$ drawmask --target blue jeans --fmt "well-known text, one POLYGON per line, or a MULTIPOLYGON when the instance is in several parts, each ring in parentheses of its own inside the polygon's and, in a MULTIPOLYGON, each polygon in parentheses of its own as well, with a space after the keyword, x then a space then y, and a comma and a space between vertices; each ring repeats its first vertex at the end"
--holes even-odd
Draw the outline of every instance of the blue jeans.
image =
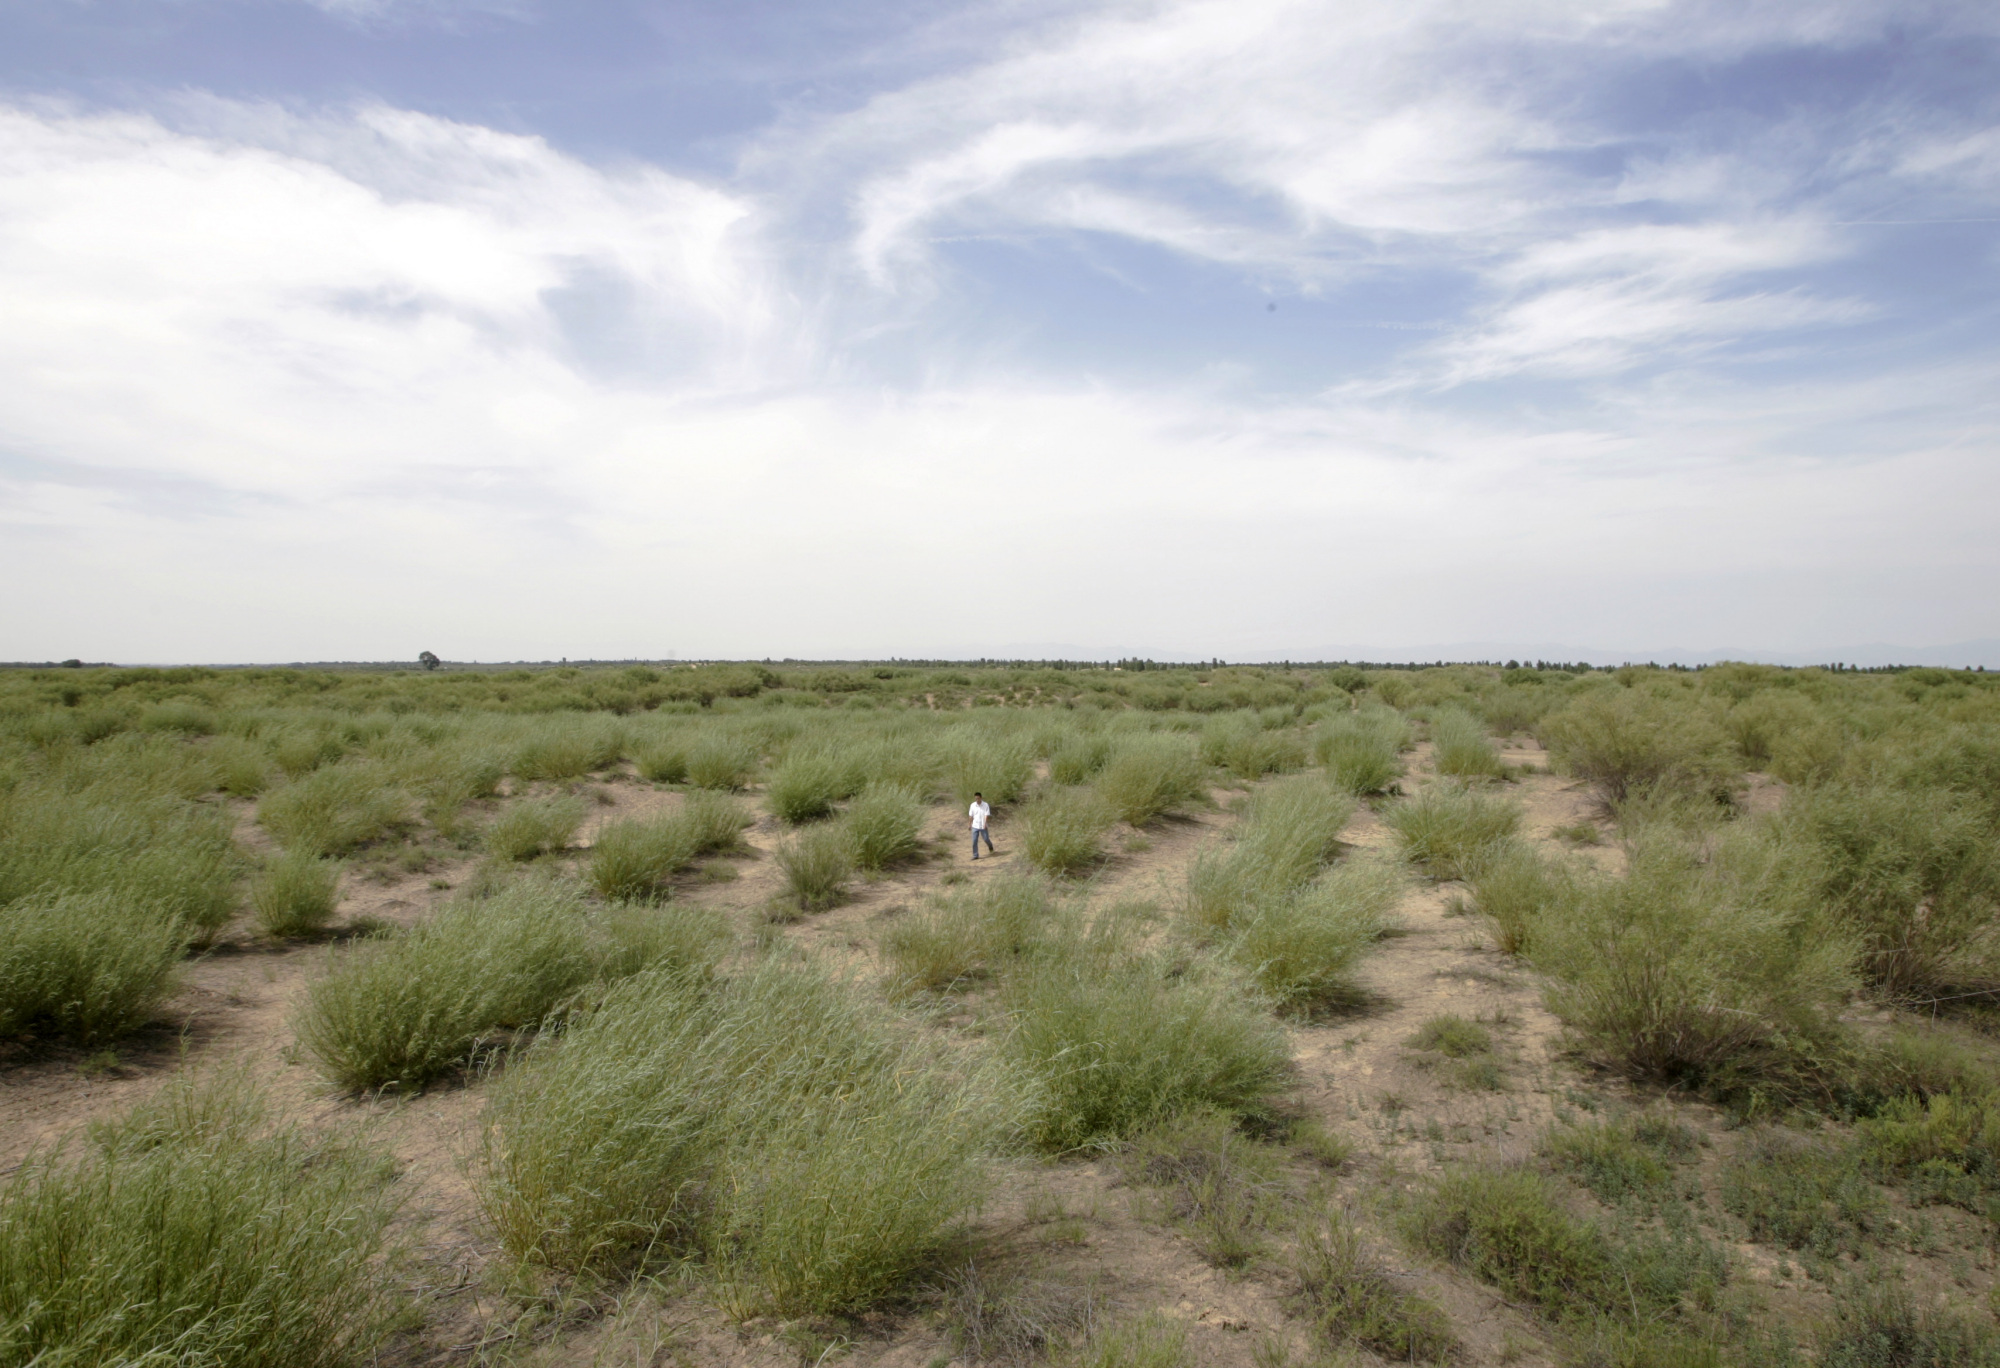
POLYGON ((993 853, 993 847, 989 832, 984 828, 973 828, 972 833, 972 854, 974 859, 978 858, 980 841, 984 838, 989 855, 993 853))

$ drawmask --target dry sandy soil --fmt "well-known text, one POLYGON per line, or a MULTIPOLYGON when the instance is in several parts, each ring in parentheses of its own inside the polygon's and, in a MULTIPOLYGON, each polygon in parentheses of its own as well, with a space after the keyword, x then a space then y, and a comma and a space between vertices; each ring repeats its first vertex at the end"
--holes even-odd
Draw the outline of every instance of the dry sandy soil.
MULTIPOLYGON (((798 1365, 821 1358, 905 1368, 941 1368, 958 1361, 939 1315, 921 1301, 850 1324, 812 1327, 730 1320, 695 1291, 650 1288, 534 1320, 498 1284, 499 1247, 484 1227, 470 1176, 484 1099, 476 1079, 403 1100, 361 1101, 334 1096, 293 1052, 288 1016, 330 951, 315 945, 272 946, 245 929, 191 965, 169 1027, 107 1059, 68 1054, 0 1061, 0 1168, 14 1168, 26 1153, 135 1103, 178 1069, 246 1064, 293 1114, 318 1125, 363 1129, 397 1154, 408 1222, 421 1252, 408 1273, 425 1306, 425 1327, 393 1346, 388 1361, 413 1364, 509 1359, 540 1364, 798 1365)), ((1528 1159, 1541 1132, 1561 1118, 1644 1105, 1671 1111, 1710 1142, 1701 1170, 1714 1211, 1714 1169, 1740 1140, 1716 1111, 1690 1099, 1638 1095, 1567 1060, 1538 978, 1496 951, 1483 920, 1456 914, 1454 886, 1415 883, 1400 907, 1404 931, 1384 941, 1362 970, 1370 1005, 1341 1019, 1292 1027, 1298 1107, 1353 1145, 1353 1157, 1333 1172, 1298 1159, 1287 1177, 1297 1202, 1347 1206, 1385 1268, 1450 1311, 1470 1364, 1553 1362, 1536 1320, 1478 1283, 1416 1259, 1389 1237, 1385 1205, 1444 1164, 1528 1159), (1438 1057, 1407 1046, 1421 1023, 1442 1012, 1485 1021, 1498 1039, 1504 1082, 1497 1091, 1463 1085, 1438 1057)), ((989 1261, 1014 1262, 1071 1285, 1092 1287, 1107 1316, 1155 1310, 1188 1322, 1190 1351, 1198 1363, 1268 1367, 1325 1358, 1287 1307, 1287 1277, 1277 1259, 1226 1272, 1207 1263, 1147 1190, 1125 1184, 1117 1160, 1010 1163, 973 1236, 989 1261)), ((782 928, 798 944, 866 972, 881 926, 949 876, 980 879, 1018 864, 1004 813, 996 819, 997 857, 970 862, 960 814, 938 807, 932 858, 898 876, 860 884, 844 906, 782 928)), ((1217 810, 1160 823, 1114 856, 1083 891, 1095 903, 1147 900, 1171 909, 1194 856, 1236 820, 1228 806, 1241 792, 1219 791, 1217 810)), ((407 923, 420 918, 471 871, 466 860, 391 879, 349 876, 341 913, 407 923)), ((733 910, 747 943, 779 881, 769 853, 780 829, 766 817, 747 836, 759 854, 729 862, 738 878, 688 881, 675 895, 733 910)), ((1529 838, 1553 844, 1552 830, 1594 821, 1589 794, 1545 769, 1532 741, 1508 749, 1529 838)), ((1991 1279, 1988 1239, 1969 1215, 1931 1208, 1935 1249, 1907 1256, 1918 1279, 1983 1291, 1991 1279)), ((1813 1313, 1827 1298, 1786 1256, 1735 1239, 1736 1278, 1763 1284, 1773 1309, 1813 1313)), ((600 784, 593 824, 680 802, 679 795, 628 778, 600 784)), ((1388 830, 1364 807, 1344 834, 1354 847, 1385 847, 1388 830)), ((1420 748, 1405 785, 1427 782, 1428 762, 1420 748)), ((1750 805, 1776 803, 1777 789, 1759 781, 1750 805)), ((1621 858, 1610 845, 1584 849, 1607 866, 1621 858)), ((245 842, 262 839, 245 818, 245 842)))

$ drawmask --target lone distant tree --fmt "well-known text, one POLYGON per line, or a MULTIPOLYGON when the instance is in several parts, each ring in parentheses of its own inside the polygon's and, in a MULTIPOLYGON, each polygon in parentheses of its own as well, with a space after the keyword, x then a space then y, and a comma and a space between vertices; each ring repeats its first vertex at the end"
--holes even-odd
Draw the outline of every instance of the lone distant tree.
POLYGON ((419 663, 428 671, 437 669, 441 663, 440 658, 431 651, 425 650, 418 657, 419 663))

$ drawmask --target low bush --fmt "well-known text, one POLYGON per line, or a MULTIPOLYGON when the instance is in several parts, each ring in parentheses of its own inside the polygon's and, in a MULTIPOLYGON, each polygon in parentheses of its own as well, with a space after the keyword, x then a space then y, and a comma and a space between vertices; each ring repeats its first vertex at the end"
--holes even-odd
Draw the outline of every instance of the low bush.
POLYGON ((1524 842, 1508 840, 1490 849, 1488 856, 1479 862, 1468 880, 1477 910, 1494 920, 1497 946, 1504 953, 1516 956, 1530 953, 1536 928, 1550 917, 1560 917, 1576 895, 1576 878, 1567 866, 1549 858, 1524 842))
POLYGON ((1085 1338, 1096 1319, 1102 1293, 1089 1282, 1081 1282, 1064 1272, 1047 1277, 1012 1260, 989 1265, 974 1261, 947 1275, 938 1285, 941 1312, 952 1343, 967 1362, 1027 1364, 1062 1351, 1085 1338))
POLYGON ((535 1027, 574 998, 599 973, 600 951, 576 896, 547 883, 524 881, 487 900, 450 902, 405 934, 332 952, 326 976, 311 986, 293 1024, 300 1044, 325 1076, 347 1090, 415 1089, 468 1062, 483 1043, 512 1030, 535 1027))
POLYGON ((1404 879, 1394 867, 1380 862, 1354 860, 1338 864, 1301 890, 1256 902, 1238 921, 1227 951, 1280 1010, 1307 1015, 1360 1003, 1365 997, 1353 974, 1360 960, 1395 923, 1391 912, 1403 889, 1404 879))
POLYGON ((1120 746, 1095 780, 1098 791, 1121 819, 1136 827, 1144 825, 1167 813, 1208 801, 1207 779, 1202 764, 1191 746, 1176 738, 1160 736, 1137 739, 1120 746))
POLYGON ((777 765, 766 780, 765 793, 766 803, 772 813, 787 823, 798 825, 831 817, 839 803, 855 791, 847 765, 841 757, 824 751, 796 749, 777 765))
POLYGON ((381 765, 356 761, 318 768, 267 794, 258 806, 258 820, 285 848, 321 855, 340 855, 384 837, 406 822, 411 803, 408 795, 390 783, 381 765))
POLYGON ((393 1171, 387 1157, 349 1142, 315 1137, 293 1127, 267 1128, 258 1098, 238 1078, 198 1084, 184 1074, 118 1124, 97 1127, 87 1147, 32 1154, 0 1187, 0 1351, 11 1364, 236 1364, 246 1368, 356 1368, 371 1361, 404 1307, 384 1254, 393 1205, 386 1187, 393 1171))
POLYGON ((1324 767, 1329 781, 1336 787, 1359 796, 1387 792, 1403 774, 1404 767, 1400 752, 1408 731, 1398 715, 1390 714, 1388 721, 1376 721, 1380 714, 1362 713, 1336 719, 1323 725, 1314 740, 1315 760, 1324 767))
POLYGON ((1335 1209, 1325 1226, 1308 1227, 1299 1241, 1291 1266, 1300 1304, 1318 1332, 1337 1344, 1357 1344, 1397 1363, 1451 1363, 1460 1345, 1447 1314, 1431 1299, 1407 1290, 1377 1261, 1369 1256, 1345 1214, 1335 1209))
POLYGON ((1600 688, 1575 699, 1543 720, 1539 733, 1555 765, 1595 786, 1608 806, 1617 807, 1635 792, 1659 789, 1726 801, 1734 773, 1730 740, 1708 708, 1694 696, 1675 697, 1636 688, 1600 688))
POLYGON ((1340 832, 1355 809, 1354 799, 1313 776, 1299 776, 1273 784, 1248 802, 1230 847, 1201 852, 1190 872, 1185 911, 1200 935, 1225 932, 1257 905, 1287 896, 1308 882, 1338 849, 1340 832))
POLYGON ((504 859, 524 861, 567 848, 574 839, 585 818, 586 810, 582 800, 569 797, 546 797, 516 800, 485 831, 484 842, 490 852, 504 859))
POLYGON ((1290 1073, 1290 1051, 1284 1036, 1242 984, 1212 972, 1176 976, 1148 956, 1104 961, 1058 956, 1029 962, 1007 985, 1006 1003, 1014 1028, 1008 1039, 1009 1053, 1042 1084, 1027 1132, 1036 1147, 1056 1153, 1109 1144, 1188 1111, 1204 1107, 1245 1114, 1260 1112, 1290 1073))
POLYGON ((1830 1258, 1843 1253, 1861 1254, 1866 1249, 1868 1233, 1881 1227, 1887 1210, 1881 1194, 1866 1178, 1855 1155, 1830 1146, 1772 1131, 1751 1138, 1721 1172, 1720 1190, 1723 1207, 1743 1220, 1753 1239, 1830 1258))
POLYGON ((1439 774, 1463 778, 1502 778, 1506 772, 1484 722, 1461 709, 1447 707, 1436 710, 1431 719, 1430 732, 1433 744, 1432 759, 1434 767, 1439 774))
POLYGON ((784 878, 785 897, 802 912, 811 912, 833 906, 844 896, 846 883, 856 866, 848 831, 836 826, 827 826, 797 832, 779 845, 774 858, 784 878))
POLYGON ((710 734, 701 737, 689 746, 686 758, 686 777, 688 782, 699 788, 732 791, 747 787, 757 770, 758 756, 755 748, 744 740, 726 735, 710 734))
POLYGON ((1090 782, 1109 762, 1114 752, 1111 738, 1102 734, 1067 737, 1049 755, 1049 778, 1058 785, 1073 786, 1090 782))
POLYGON ((1014 802, 1025 790, 1034 773, 1035 750, 1026 738, 963 733, 949 736, 939 749, 939 761, 948 793, 959 805, 968 805, 975 792, 982 793, 991 804, 1014 802))
POLYGON ((595 837, 587 876, 592 886, 607 899, 644 900, 662 896, 666 881, 705 854, 734 847, 747 816, 736 802, 718 793, 694 792, 679 809, 660 817, 622 820, 608 825, 595 837))
POLYGON ((1538 1152, 1549 1167, 1587 1188, 1602 1201, 1613 1205, 1632 1200, 1656 1202, 1670 1194, 1676 1166, 1693 1160, 1701 1144, 1696 1131, 1670 1120, 1639 1113, 1616 1120, 1587 1122, 1554 1128, 1541 1139, 1538 1152))
POLYGON ((1174 1117, 1138 1136, 1119 1158, 1126 1181, 1158 1190, 1163 1198, 1164 1216, 1180 1229, 1206 1260, 1220 1267, 1241 1267, 1263 1251, 1265 1229, 1281 1194, 1276 1154, 1241 1133, 1233 1116, 1200 1110, 1174 1117))
POLYGON ((331 920, 338 900, 340 866, 304 851, 285 854, 273 860, 252 886, 251 901, 259 925, 269 935, 281 937, 307 936, 323 931, 331 920))
POLYGON ((1878 1114, 1859 1123, 1855 1149, 1865 1172, 1879 1179, 1904 1185, 1912 1202, 1944 1202, 1990 1216, 2000 1214, 2000 1103, 1991 1092, 1976 1096, 1953 1090, 1925 1098, 1907 1097, 1890 1100, 1878 1114))
POLYGON ((864 789, 843 814, 843 822, 856 865, 865 870, 877 872, 914 857, 921 848, 925 806, 919 790, 890 783, 875 783, 864 789))
POLYGON ((1984 1313, 1965 1314, 1937 1304, 1919 1306, 1906 1287, 1872 1275, 1856 1277, 1834 1297, 1833 1313, 1815 1335, 1816 1363, 1825 1368, 2000 1368, 2000 1333, 1984 1313))
POLYGON ((641 746, 635 758, 636 767, 641 777, 653 783, 681 784, 689 781, 689 749, 685 741, 678 738, 650 742, 641 746))
POLYGON ((152 1020, 177 985, 177 966, 188 945, 188 933, 178 922, 130 905, 117 891, 61 894, 42 900, 28 900, 0 910, 0 1037, 45 1032, 84 1046, 125 1035, 152 1020))
POLYGON ((1440 781, 1383 809, 1381 818, 1394 832, 1407 858, 1437 879, 1462 879, 1470 877, 1514 835, 1522 818, 1520 806, 1507 798, 1482 792, 1454 781, 1440 781))
POLYGON ((1570 1213, 1551 1180, 1525 1170, 1465 1169, 1447 1173, 1410 1205, 1403 1224, 1406 1236, 1421 1250, 1449 1262, 1490 1283, 1514 1300, 1529 1303, 1557 1322, 1587 1322, 1599 1318, 1645 1322, 1689 1306, 1709 1306, 1728 1275, 1723 1254, 1691 1233, 1643 1234, 1615 1241, 1599 1224, 1570 1213))
POLYGON ((1562 981, 1549 990, 1549 1005, 1571 1026, 1586 1054, 1630 1077, 1704 1087, 1717 1092, 1816 1089, 1823 1063, 1838 1059, 1842 1048, 1835 1016, 1851 989, 1852 946, 1764 895, 1769 856, 1756 831, 1737 830, 1708 842, 1654 829, 1635 835, 1627 876, 1580 879, 1561 916, 1546 918, 1532 930, 1527 953, 1537 966, 1562 981))
POLYGON ((892 992, 946 991, 999 977, 1012 965, 1046 945, 1051 937, 1067 929, 1060 924, 1061 913, 1048 881, 1035 875, 1005 873, 932 898, 923 908, 896 921, 881 940, 881 952, 894 969, 890 981, 892 992))
POLYGON ((1307 757, 1304 739, 1297 732, 1266 729, 1257 719, 1214 719, 1203 731, 1200 748, 1202 762, 1225 769, 1240 781, 1251 782, 1270 774, 1288 772, 1303 767, 1307 757))
POLYGON ((1035 866, 1047 873, 1060 876, 1076 875, 1099 863, 1104 857, 1103 838, 1116 819, 1108 803, 1095 791, 1081 787, 1043 792, 1023 811, 1021 840, 1023 851, 1035 866))
POLYGON ((515 776, 528 781, 560 781, 574 779, 615 764, 620 757, 625 739, 622 728, 599 715, 554 717, 536 723, 529 736, 519 744, 508 767, 515 776))
POLYGON ((626 983, 561 1036, 538 1041, 500 1081, 491 1105, 481 1194, 508 1251, 561 1270, 622 1269, 692 1256, 708 1269, 725 1304, 740 1313, 827 1314, 856 1312, 894 1291, 938 1256, 954 1225, 976 1207, 986 1187, 985 1154, 1006 1121, 1000 1086, 986 1070, 937 1058, 854 991, 810 964, 769 958, 743 976, 706 992, 674 975, 644 974, 626 983))

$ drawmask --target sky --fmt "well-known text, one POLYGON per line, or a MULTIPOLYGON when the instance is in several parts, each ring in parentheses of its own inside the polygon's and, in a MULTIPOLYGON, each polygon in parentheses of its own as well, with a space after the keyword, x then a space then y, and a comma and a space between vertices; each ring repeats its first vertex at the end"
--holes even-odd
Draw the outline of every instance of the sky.
POLYGON ((1863 649, 2000 665, 2000 9, 1988 0, 1158 0, 1154 3, 904 0, 7 0, 0 27, 0 660, 196 661, 775 657, 1390 658, 1421 649, 1852 658, 1863 649))

